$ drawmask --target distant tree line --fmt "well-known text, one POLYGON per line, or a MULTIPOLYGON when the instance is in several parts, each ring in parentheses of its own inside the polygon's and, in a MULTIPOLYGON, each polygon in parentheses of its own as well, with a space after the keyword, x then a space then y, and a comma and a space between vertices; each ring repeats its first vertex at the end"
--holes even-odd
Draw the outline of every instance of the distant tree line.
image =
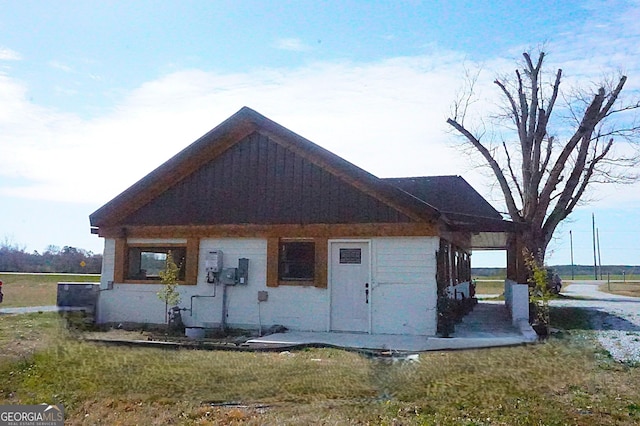
POLYGON ((102 254, 95 254, 90 251, 69 246, 60 247, 51 245, 42 253, 35 251, 32 253, 26 252, 25 249, 5 242, 0 245, 0 272, 51 273, 88 273, 97 274, 101 273, 102 258, 102 254))
MULTIPOLYGON (((572 275, 579 276, 594 276, 594 265, 556 265, 550 267, 564 279, 570 279, 572 275)), ((616 275, 620 275, 625 274, 629 277, 640 273, 640 266, 635 265, 603 265, 598 267, 598 276, 606 280, 607 274, 616 275)), ((472 268, 472 275, 476 276, 493 277, 506 277, 506 268, 479 267, 477 268, 472 268)))

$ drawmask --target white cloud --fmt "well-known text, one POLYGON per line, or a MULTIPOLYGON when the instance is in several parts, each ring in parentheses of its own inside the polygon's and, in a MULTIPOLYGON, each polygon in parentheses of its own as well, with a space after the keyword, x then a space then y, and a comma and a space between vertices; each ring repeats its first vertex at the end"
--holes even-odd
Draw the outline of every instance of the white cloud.
POLYGON ((451 54, 447 56, 416 58, 398 58, 371 64, 319 63, 293 70, 270 69, 241 74, 221 74, 186 69, 144 84, 132 92, 108 114, 96 119, 86 120, 36 107, 27 101, 24 87, 5 77, 0 89, 10 101, 3 104, 6 109, 0 121, 5 136, 0 143, 0 157, 12 159, 0 174, 30 180, 21 186, 0 186, 0 193, 36 198, 105 202, 243 106, 248 106, 362 167, 380 176, 458 173, 463 165, 454 151, 447 148, 444 122, 450 94, 458 84, 459 57, 451 54))
MULTIPOLYGON (((452 100, 462 83, 466 55, 434 49, 428 55, 393 58, 372 63, 320 62, 293 69, 275 68, 225 74, 195 69, 177 71, 147 82, 123 96, 110 112, 97 118, 85 119, 39 107, 28 101, 26 86, 0 73, 0 158, 4 159, 0 172, 0 194, 33 198, 104 203, 245 105, 250 107, 380 177, 447 174, 461 174, 484 194, 490 192, 488 182, 454 146, 455 137, 446 126, 452 100)), ((550 46, 552 64, 595 79, 612 66, 608 48, 594 55, 589 43, 578 45, 579 35, 550 46), (590 53, 588 58, 580 58, 580 50, 590 53)), ((514 65, 511 59, 498 58, 484 63, 478 86, 480 101, 475 107, 482 115, 494 109, 497 92, 492 82, 497 72, 512 72, 514 65)), ((620 63, 630 68, 630 74, 640 75, 633 39, 613 41, 620 63), (617 43, 625 43, 623 50, 617 43)), ((604 204, 613 198, 627 204, 640 202, 640 188, 634 186, 609 192, 602 199, 604 204)), ((281 45, 304 46, 298 39, 292 39, 281 45)))
POLYGON ((0 60, 9 61, 18 61, 22 59, 21 55, 17 52, 8 48, 2 47, 0 47, 0 60))
POLYGON ((311 47, 307 45, 301 40, 297 38, 282 38, 275 41, 274 47, 281 50, 285 50, 289 51, 300 52, 307 51, 311 49, 311 47))

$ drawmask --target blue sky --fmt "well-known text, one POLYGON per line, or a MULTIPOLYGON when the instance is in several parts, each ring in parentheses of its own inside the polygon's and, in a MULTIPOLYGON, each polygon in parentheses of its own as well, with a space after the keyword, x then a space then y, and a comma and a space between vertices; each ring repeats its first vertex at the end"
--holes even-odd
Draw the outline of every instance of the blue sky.
MULTIPOLYGON (((495 106, 497 93, 491 83, 496 75, 512 72, 523 51, 545 44, 550 69, 563 68, 567 83, 586 86, 621 71, 629 76, 628 93, 637 95, 640 87, 640 3, 636 1, 543 1, 531 2, 509 1, 377 1, 174 1, 0 1, 0 240, 40 252, 50 244, 75 246, 100 253, 103 241, 89 233, 88 215, 244 105, 252 108, 380 177, 461 174, 500 210, 499 194, 492 192, 490 182, 456 147, 457 138, 445 126, 452 101, 462 85, 465 69, 480 66, 478 112, 495 106)), ((568 233, 572 229, 576 264, 592 264, 591 214, 595 212, 603 264, 640 264, 639 236, 640 185, 600 188, 589 194, 592 203, 580 207, 557 233, 548 258, 550 264, 570 263, 568 233)), ((504 254, 475 253, 475 266, 504 265, 504 254)))

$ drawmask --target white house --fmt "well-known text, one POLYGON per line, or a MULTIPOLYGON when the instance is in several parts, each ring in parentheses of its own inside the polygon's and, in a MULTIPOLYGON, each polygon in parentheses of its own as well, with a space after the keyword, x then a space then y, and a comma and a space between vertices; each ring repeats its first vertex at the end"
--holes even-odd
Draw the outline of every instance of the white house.
POLYGON ((437 324, 436 300, 449 286, 470 281, 470 253, 475 248, 507 248, 514 223, 508 222, 459 176, 380 179, 250 109, 245 107, 91 215, 92 232, 105 239, 101 289, 97 311, 98 323, 165 323, 165 307, 156 294, 160 289, 158 273, 169 250, 180 266, 180 306, 187 309, 182 315, 186 326, 256 328, 277 325, 300 331, 340 331, 387 334, 435 335, 437 324))

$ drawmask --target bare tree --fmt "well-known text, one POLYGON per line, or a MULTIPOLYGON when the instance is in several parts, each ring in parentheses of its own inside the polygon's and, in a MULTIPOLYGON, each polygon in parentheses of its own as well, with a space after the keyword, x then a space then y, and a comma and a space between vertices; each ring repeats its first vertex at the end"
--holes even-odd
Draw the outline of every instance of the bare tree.
POLYGON ((597 85, 595 91, 561 91, 562 69, 547 77, 543 70, 545 52, 540 52, 537 59, 525 52, 522 70, 517 69, 512 77, 497 78, 494 82, 501 95, 503 113, 492 118, 501 126, 500 139, 488 136, 484 129, 473 128, 465 123, 467 112, 473 102, 475 78, 467 76, 468 85, 454 104, 451 118, 446 121, 463 137, 463 141, 481 156, 483 163, 491 169, 503 194, 507 210, 513 221, 524 224, 520 248, 529 250, 542 265, 549 242, 557 226, 584 200, 587 189, 595 183, 631 183, 639 177, 632 172, 640 157, 636 146, 640 125, 637 121, 638 102, 624 102, 620 95, 628 78, 624 75, 597 85))

